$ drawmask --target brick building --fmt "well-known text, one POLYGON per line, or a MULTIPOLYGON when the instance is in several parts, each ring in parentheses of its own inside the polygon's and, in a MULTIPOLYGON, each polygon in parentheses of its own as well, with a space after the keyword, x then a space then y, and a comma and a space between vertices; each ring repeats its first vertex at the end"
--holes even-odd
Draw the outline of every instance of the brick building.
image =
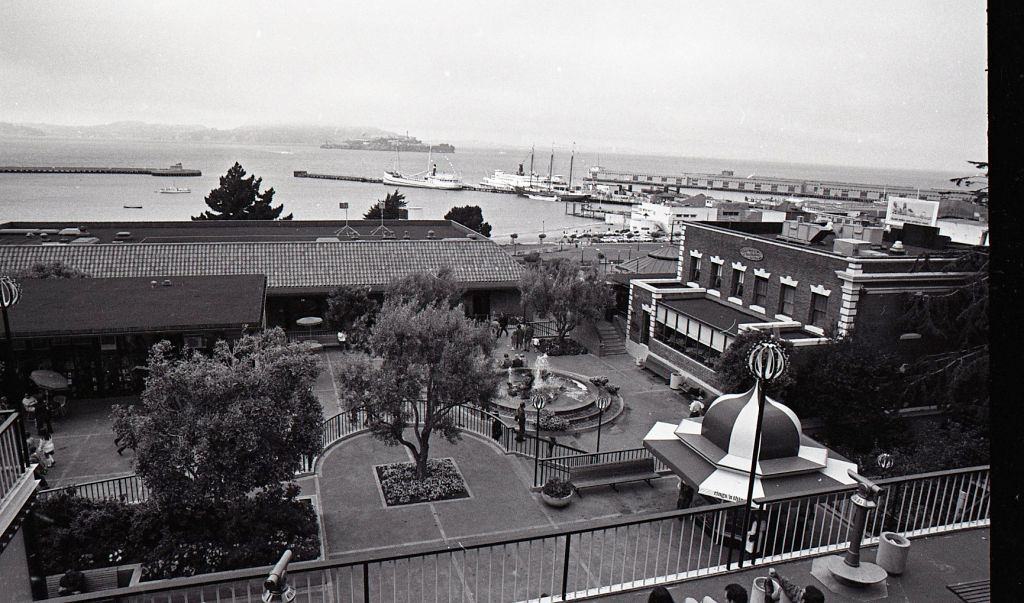
POLYGON ((903 307, 903 294, 910 292, 947 290, 963 282, 971 274, 949 271, 950 262, 960 256, 964 250, 950 248, 945 240, 931 232, 885 233, 880 229, 838 224, 835 228, 797 221, 786 221, 776 233, 756 233, 738 223, 723 224, 687 223, 680 238, 679 257, 675 279, 632 280, 629 306, 628 347, 635 357, 644 358, 647 366, 663 376, 679 371, 709 384, 714 382, 713 361, 741 332, 754 329, 774 331, 797 346, 826 344, 829 337, 846 335, 856 329, 859 335, 872 337, 884 348, 896 349, 901 338, 897 318, 903 307), (893 237, 911 240, 920 245, 898 243, 893 237))

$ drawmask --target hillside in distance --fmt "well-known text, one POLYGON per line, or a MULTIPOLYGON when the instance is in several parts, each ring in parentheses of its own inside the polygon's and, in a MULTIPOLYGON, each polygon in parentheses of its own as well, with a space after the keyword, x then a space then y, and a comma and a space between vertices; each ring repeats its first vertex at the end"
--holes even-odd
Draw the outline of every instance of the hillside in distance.
POLYGON ((44 138, 189 142, 210 142, 256 144, 296 143, 303 144, 320 144, 328 140, 344 140, 363 137, 393 135, 393 133, 374 127, 287 125, 261 126, 245 125, 229 129, 220 129, 188 124, 178 125, 154 124, 135 121, 122 121, 102 125, 84 126, 73 126, 35 123, 18 123, 0 122, 0 138, 44 138))

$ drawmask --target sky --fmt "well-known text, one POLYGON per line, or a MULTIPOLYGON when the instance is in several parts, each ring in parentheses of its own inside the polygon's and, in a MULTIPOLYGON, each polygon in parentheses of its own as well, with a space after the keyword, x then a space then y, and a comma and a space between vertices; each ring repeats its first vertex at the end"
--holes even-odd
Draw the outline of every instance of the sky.
POLYGON ((358 2, 154 1, 54 2, 4 0, 0 5, 0 122, 88 125, 127 120, 230 128, 241 125, 306 124, 377 127, 437 142, 566 147, 571 141, 588 150, 861 166, 962 170, 967 159, 987 159, 986 18, 984 2, 884 1, 643 1, 566 0, 358 2))

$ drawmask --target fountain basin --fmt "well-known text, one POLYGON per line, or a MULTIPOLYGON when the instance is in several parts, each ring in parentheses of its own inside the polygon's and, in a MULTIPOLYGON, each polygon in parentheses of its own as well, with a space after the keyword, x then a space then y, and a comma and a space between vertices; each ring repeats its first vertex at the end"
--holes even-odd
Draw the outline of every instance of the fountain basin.
POLYGON ((526 402, 528 411, 534 412, 531 402, 531 394, 538 391, 548 393, 550 397, 544 409, 557 415, 561 414, 572 413, 595 403, 599 392, 594 385, 558 371, 547 369, 537 371, 525 368, 514 368, 503 371, 507 376, 506 382, 500 385, 498 394, 492 401, 502 409, 513 414, 521 402, 526 402), (514 392, 522 391, 525 385, 532 381, 532 386, 528 387, 525 399, 517 393, 510 394, 510 390, 514 392), (512 387, 508 387, 511 381, 512 387))

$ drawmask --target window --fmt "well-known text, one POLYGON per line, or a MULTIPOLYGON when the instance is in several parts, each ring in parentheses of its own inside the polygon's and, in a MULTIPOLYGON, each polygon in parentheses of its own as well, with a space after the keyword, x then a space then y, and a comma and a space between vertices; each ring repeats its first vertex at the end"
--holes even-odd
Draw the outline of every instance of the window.
POLYGON ((788 316, 792 317, 794 312, 795 290, 795 287, 783 284, 781 287, 780 301, 779 308, 779 313, 788 316))
POLYGON ((826 316, 828 297, 817 293, 812 293, 811 297, 810 324, 824 329, 826 322, 826 316))
POLYGON ((720 290, 722 283, 722 266, 716 263, 712 263, 710 283, 710 288, 716 290, 720 290))
POLYGON ((732 286, 731 297, 742 298, 744 289, 744 271, 734 268, 733 271, 732 286))
POLYGON ((767 302, 768 284, 768 279, 763 277, 755 277, 754 290, 754 298, 753 303, 763 308, 766 307, 767 302))
POLYGON ((690 281, 695 283, 699 283, 701 274, 701 258, 697 257, 691 257, 690 281))

